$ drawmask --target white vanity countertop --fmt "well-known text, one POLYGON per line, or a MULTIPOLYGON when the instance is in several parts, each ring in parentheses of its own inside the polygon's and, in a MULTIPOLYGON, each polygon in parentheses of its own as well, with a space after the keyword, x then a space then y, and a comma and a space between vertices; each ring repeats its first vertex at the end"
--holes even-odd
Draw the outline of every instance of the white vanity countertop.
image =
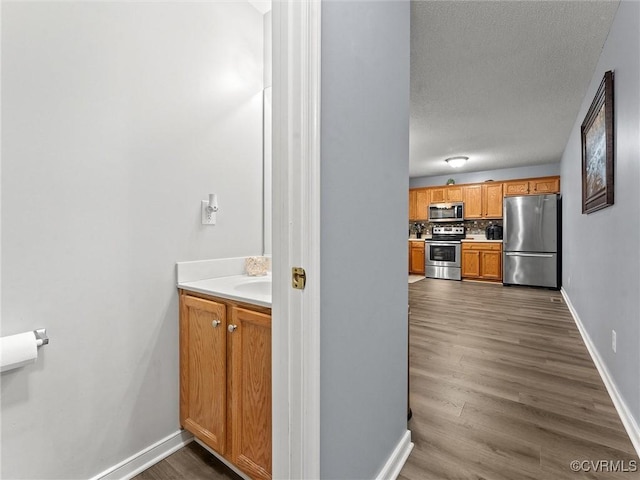
POLYGON ((186 290, 206 294, 222 298, 261 306, 271 308, 272 304, 272 294, 271 287, 272 277, 270 272, 266 276, 233 275, 185 282, 178 282, 177 287, 186 290))

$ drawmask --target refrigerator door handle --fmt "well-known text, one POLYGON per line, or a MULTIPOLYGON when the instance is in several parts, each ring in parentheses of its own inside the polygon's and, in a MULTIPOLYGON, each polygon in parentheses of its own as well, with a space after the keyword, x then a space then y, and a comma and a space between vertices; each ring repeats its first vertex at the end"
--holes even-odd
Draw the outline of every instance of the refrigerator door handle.
POLYGON ((530 257, 551 258, 555 255, 551 254, 533 253, 505 252, 506 257, 507 256, 511 256, 530 257))

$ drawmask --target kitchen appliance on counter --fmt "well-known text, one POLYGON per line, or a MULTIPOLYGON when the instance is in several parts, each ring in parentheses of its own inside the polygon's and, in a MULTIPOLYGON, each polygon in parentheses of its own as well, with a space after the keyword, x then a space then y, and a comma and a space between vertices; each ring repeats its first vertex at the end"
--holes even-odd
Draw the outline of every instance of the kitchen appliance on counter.
POLYGON ((505 197, 503 205, 504 210, 503 269, 503 285, 522 285, 546 287, 556 289, 560 288, 560 279, 561 223, 560 194, 554 194, 505 197))
POLYGON ((491 240, 502 240, 503 238, 503 227, 499 225, 490 224, 486 229, 485 232, 486 239, 491 240))
POLYGON ((430 204, 428 208, 428 218, 429 222, 461 222, 464 220, 463 213, 463 202, 457 202, 455 203, 440 203, 430 204))
POLYGON ((432 229, 432 238, 425 241, 425 276, 429 278, 433 278, 453 280, 461 280, 461 241, 465 236, 465 226, 434 226, 432 229))

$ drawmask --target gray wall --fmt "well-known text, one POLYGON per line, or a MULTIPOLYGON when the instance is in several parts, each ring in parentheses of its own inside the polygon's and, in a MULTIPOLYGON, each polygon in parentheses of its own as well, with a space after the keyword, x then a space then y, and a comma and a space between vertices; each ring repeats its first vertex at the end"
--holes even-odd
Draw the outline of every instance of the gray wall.
POLYGON ((449 178, 453 178, 457 184, 480 183, 489 180, 496 180, 496 181, 535 177, 551 176, 560 175, 560 164, 557 163, 492 170, 477 172, 462 173, 458 170, 452 169, 450 175, 445 175, 425 177, 416 177, 410 179, 410 188, 445 185, 449 178))
POLYGON ((406 273, 407 249, 406 236, 409 128, 409 40, 410 10, 408 1, 378 2, 330 2, 322 2, 321 212, 321 477, 325 479, 371 479, 379 472, 406 430, 407 360, 407 314, 408 292, 406 273), (381 225, 375 235, 364 238, 361 234, 381 225))
POLYGON ((563 285, 580 318, 637 423, 640 423, 640 208, 640 165, 638 159, 640 148, 640 3, 634 1, 621 3, 564 153, 561 164, 564 197, 563 204, 563 285), (613 206, 588 215, 581 215, 581 157, 580 126, 606 70, 614 70, 615 112, 615 202, 613 206), (617 354, 613 353, 611 346, 611 329, 617 332, 617 354))
POLYGON ((2 375, 2 479, 68 479, 93 477, 178 430, 178 315, 175 261, 255 255, 261 253, 261 152, 263 32, 262 16, 247 3, 117 2, 2 2, 2 336, 46 327, 52 342, 42 349, 37 363, 2 375), (217 192, 220 208, 216 227, 199 225, 200 201, 217 192))

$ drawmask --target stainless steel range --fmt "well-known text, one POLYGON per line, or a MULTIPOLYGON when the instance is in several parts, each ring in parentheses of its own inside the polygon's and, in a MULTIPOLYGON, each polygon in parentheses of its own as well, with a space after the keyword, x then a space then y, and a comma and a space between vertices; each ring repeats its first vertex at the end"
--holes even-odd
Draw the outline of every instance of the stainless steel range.
POLYGON ((432 229, 432 238, 425 241, 425 275, 429 278, 434 278, 454 280, 461 280, 461 241, 465 236, 465 226, 434 226, 432 229))

